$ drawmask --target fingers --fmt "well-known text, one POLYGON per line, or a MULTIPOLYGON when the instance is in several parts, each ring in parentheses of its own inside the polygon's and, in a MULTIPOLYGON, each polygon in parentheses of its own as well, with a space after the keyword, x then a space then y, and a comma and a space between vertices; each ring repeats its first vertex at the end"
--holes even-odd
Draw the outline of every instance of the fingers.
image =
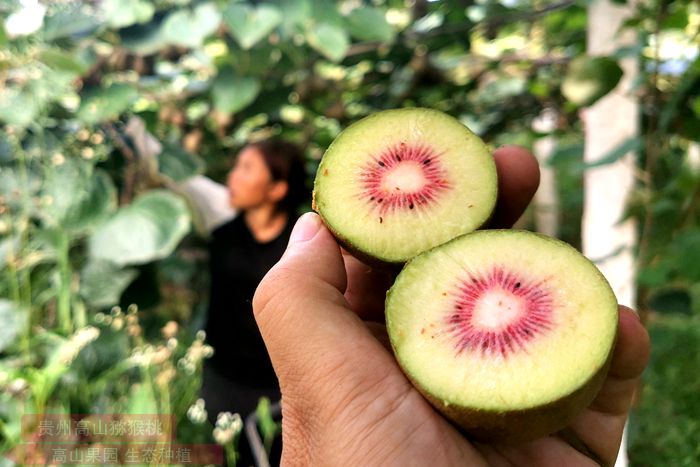
POLYGON ((360 319, 350 310, 343 295, 346 287, 346 275, 342 254, 336 242, 315 213, 308 213, 300 218, 292 233, 287 250, 278 264, 273 267, 260 284, 253 299, 255 317, 282 386, 306 379, 313 380, 309 376, 327 372, 328 368, 348 360, 348 355, 356 355, 359 347, 369 345, 383 350, 360 319))
POLYGON ((367 265, 343 250, 343 257, 347 274, 347 287, 345 293, 345 297, 351 309, 362 319, 366 321, 384 322, 384 309, 386 293, 393 283, 396 273, 386 270, 381 270, 367 265))
POLYGON ((524 148, 516 146, 504 146, 496 150, 493 155, 495 160, 498 178, 498 199, 495 211, 489 224, 489 228, 507 228, 512 226, 523 213, 537 190, 539 183, 539 168, 537 160, 529 151, 524 148))
POLYGON ((638 381, 649 359, 650 348, 649 337, 645 329, 633 311, 626 307, 620 306, 620 311, 618 339, 606 382, 591 407, 594 411, 615 415, 624 415, 629 409, 634 391, 637 387, 638 381))
POLYGON ((621 305, 619 313, 619 324, 617 341, 607 379, 598 395, 589 408, 572 423, 571 428, 581 442, 605 464, 612 464, 618 451, 623 429, 639 379, 648 361, 650 352, 650 343, 648 334, 634 312, 621 305))

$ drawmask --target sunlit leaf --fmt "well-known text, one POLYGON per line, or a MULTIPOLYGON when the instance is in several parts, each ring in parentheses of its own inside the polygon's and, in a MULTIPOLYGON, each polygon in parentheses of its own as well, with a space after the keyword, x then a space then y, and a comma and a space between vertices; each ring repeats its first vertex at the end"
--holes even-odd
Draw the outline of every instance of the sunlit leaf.
POLYGON ((216 6, 212 3, 202 3, 191 9, 187 8, 181 9, 169 14, 163 24, 163 34, 169 41, 175 44, 187 47, 198 47, 203 43, 204 39, 216 31, 221 22, 221 15, 216 6))
POLYGON ((379 9, 368 7, 353 9, 347 18, 348 20, 349 31, 352 36, 360 40, 389 42, 394 40, 395 32, 391 25, 387 23, 384 13, 379 9))
POLYGON ((566 75, 562 84, 562 94, 571 102, 578 106, 590 106, 617 86, 623 74, 623 70, 616 61, 608 57, 596 57, 580 56, 571 61, 566 75))
POLYGON ((175 194, 162 190, 153 190, 139 196, 128 206, 123 207, 108 221, 99 228, 89 239, 89 254, 94 259, 104 259, 121 266, 131 264, 140 264, 162 258, 171 253, 190 228, 190 217, 185 202, 175 194))
POLYGON ((132 25, 136 23, 145 23, 151 20, 155 11, 154 5, 150 2, 143 0, 105 0, 102 4, 104 15, 109 25, 116 28, 120 28, 132 25))
POLYGON ((347 33, 343 28, 325 23, 320 23, 312 29, 308 37, 309 44, 316 50, 329 59, 337 62, 342 60, 349 49, 350 43, 347 33))
POLYGON ((242 48, 247 49, 252 47, 261 40, 266 37, 278 26, 282 23, 283 16, 281 10, 274 5, 264 4, 260 4, 256 7, 239 3, 233 2, 226 7, 223 13, 224 20, 228 26, 233 37, 238 41, 242 48))
POLYGON ((275 3, 282 13, 282 19, 281 30, 284 35, 289 36, 302 31, 304 26, 313 15, 312 0, 276 0, 275 3))

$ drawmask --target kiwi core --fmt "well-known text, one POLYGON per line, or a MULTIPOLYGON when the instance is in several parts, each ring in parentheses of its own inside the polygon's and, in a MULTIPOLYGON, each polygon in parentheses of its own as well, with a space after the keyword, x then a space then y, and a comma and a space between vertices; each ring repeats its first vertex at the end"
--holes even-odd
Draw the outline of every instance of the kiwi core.
POLYGON ((368 202, 384 216, 400 209, 406 209, 411 210, 428 206, 432 202, 437 200, 441 193, 449 189, 450 185, 434 151, 427 146, 417 145, 409 145, 402 142, 387 150, 378 157, 373 157, 361 172, 360 179, 363 189, 360 194, 360 198, 368 202))
POLYGON ((507 273, 503 267, 496 267, 484 276, 471 276, 463 282, 456 294, 457 298, 453 312, 447 315, 447 327, 449 334, 453 337, 457 355, 468 351, 479 353, 483 356, 505 357, 514 352, 527 352, 527 343, 551 329, 552 299, 544 285, 530 283, 512 273, 507 273))

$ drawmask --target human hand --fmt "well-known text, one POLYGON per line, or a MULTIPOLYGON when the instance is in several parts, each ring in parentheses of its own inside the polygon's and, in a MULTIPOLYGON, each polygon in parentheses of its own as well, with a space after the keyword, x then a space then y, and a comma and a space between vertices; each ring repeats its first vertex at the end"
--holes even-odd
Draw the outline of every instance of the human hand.
MULTIPOLYGON (((608 376, 597 398, 562 432, 517 446, 494 445, 470 441, 434 410, 405 377, 390 350, 383 321, 384 296, 393 279, 389 273, 372 269, 342 251, 315 214, 305 214, 296 225, 286 253, 260 284, 253 302, 254 312, 280 382, 283 401, 283 465, 339 465, 385 466, 436 465, 509 465, 536 466, 613 465, 634 391, 649 354, 648 335, 632 311, 620 306, 618 338, 608 376)), ((508 227, 519 217, 534 194, 539 178, 537 163, 526 150, 515 147, 504 147, 495 152, 499 181, 499 202, 491 222, 491 227, 508 227)))

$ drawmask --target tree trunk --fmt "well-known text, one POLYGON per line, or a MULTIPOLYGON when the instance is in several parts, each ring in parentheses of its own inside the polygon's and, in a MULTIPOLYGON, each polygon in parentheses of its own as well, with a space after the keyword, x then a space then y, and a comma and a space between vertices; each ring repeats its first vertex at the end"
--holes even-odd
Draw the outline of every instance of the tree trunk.
POLYGON ((556 129, 557 115, 554 110, 546 110, 533 121, 533 129, 540 133, 547 134, 536 141, 533 146, 533 152, 540 164, 540 185, 534 197, 534 221, 536 230, 541 233, 553 237, 557 237, 559 232, 559 201, 558 197, 555 170, 548 164, 556 146, 556 139, 551 133, 556 129))
MULTIPOLYGON (((633 154, 628 154, 615 163, 588 170, 584 178, 584 209, 582 229, 583 254, 594 260, 610 283, 620 303, 634 307, 636 302, 635 271, 636 226, 632 220, 620 223, 628 196, 634 184, 635 158, 633 154)), ((627 139, 638 135, 639 130, 637 101, 631 92, 630 87, 637 74, 638 62, 633 58, 626 58, 620 62, 625 74, 615 90, 585 111, 584 119, 585 135, 585 161, 592 162, 598 160, 627 139)), ((609 55, 621 47, 634 45, 636 41, 635 33, 630 30, 620 32, 620 25, 634 12, 631 5, 614 5, 606 0, 597 0, 588 6, 588 54, 593 55, 609 55)), ((616 466, 627 466, 626 443, 624 439, 616 466)))

